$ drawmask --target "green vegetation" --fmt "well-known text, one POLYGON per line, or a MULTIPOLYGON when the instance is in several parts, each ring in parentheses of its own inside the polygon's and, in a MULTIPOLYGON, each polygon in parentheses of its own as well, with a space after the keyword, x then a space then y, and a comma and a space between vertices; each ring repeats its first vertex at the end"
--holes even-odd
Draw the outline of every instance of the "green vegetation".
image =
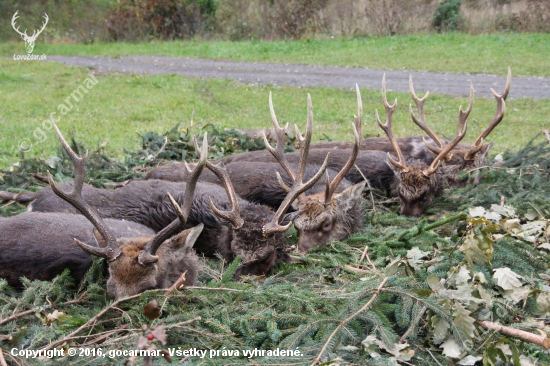
MULTIPOLYGON (((290 63, 390 69, 402 69, 462 73, 483 73, 501 75, 506 75, 507 66, 511 66, 515 76, 550 76, 548 61, 550 57, 550 34, 510 34, 470 35, 454 33, 450 34, 359 38, 348 40, 340 39, 286 41, 199 42, 189 41, 140 43, 116 43, 76 44, 63 43, 47 44, 38 42, 34 54, 96 56, 100 55, 116 57, 124 55, 158 55, 206 58, 243 61, 290 63)), ((15 54, 20 54, 24 49, 22 42, 0 43, 0 55, 11 57, 15 54)))
MULTIPOLYGON (((324 88, 276 88, 268 86, 246 85, 230 80, 210 80, 188 79, 178 75, 144 76, 116 75, 97 75, 99 82, 64 116, 57 122, 63 131, 74 130, 76 139, 95 149, 106 141, 106 152, 122 160, 123 149, 136 150, 141 142, 139 135, 151 131, 164 134, 180 121, 182 128, 188 127, 192 111, 195 110, 195 123, 199 126, 211 124, 218 128, 248 128, 261 129, 271 125, 267 100, 269 91, 273 91, 274 104, 280 120, 304 126, 306 117, 306 98, 308 92, 312 95, 316 128, 313 139, 351 140, 351 125, 356 109, 355 91, 324 88)), ((53 133, 41 126, 51 113, 56 110, 88 76, 89 70, 42 62, 25 63, 2 59, 0 63, 0 97, 2 101, 0 112, 0 167, 7 167, 19 160, 18 143, 27 137, 33 146, 24 156, 46 158, 54 154, 58 145, 53 133)), ((489 137, 496 142, 493 154, 508 149, 514 150, 524 145, 534 134, 547 126, 540 116, 550 113, 550 100, 509 100, 505 120, 489 137)), ((442 137, 454 137, 459 105, 467 105, 467 99, 433 94, 425 105, 427 120, 442 137)), ((466 142, 472 142, 493 117, 495 110, 495 100, 477 97, 470 119, 466 142)), ((422 133, 408 117, 408 105, 411 101, 410 95, 403 93, 389 93, 388 98, 398 97, 398 109, 394 117, 394 131, 398 137, 422 133)), ((365 136, 381 135, 382 131, 375 124, 374 109, 383 110, 380 92, 363 89, 364 125, 363 132, 365 136)))
MULTIPOLYGON (((41 364, 74 364, 103 365, 107 362, 142 364, 143 357, 131 358, 115 351, 134 349, 199 350, 208 351, 204 358, 174 354, 171 361, 194 365, 276 364, 311 365, 333 361, 356 364, 395 365, 397 360, 408 364, 434 366, 471 356, 490 364, 497 364, 497 358, 508 364, 534 363, 548 364, 550 358, 541 347, 519 338, 487 329, 487 321, 522 330, 538 336, 540 331, 549 332, 543 321, 550 312, 550 296, 545 287, 549 278, 546 230, 550 227, 549 179, 550 145, 540 133, 535 143, 518 152, 505 153, 506 165, 501 169, 481 169, 481 185, 447 191, 444 197, 436 199, 423 218, 408 218, 395 215, 395 200, 388 200, 376 191, 368 203, 364 230, 344 242, 335 242, 319 247, 287 264, 281 264, 267 277, 245 277, 237 281, 231 279, 239 264, 238 258, 230 264, 214 258, 206 259, 196 286, 179 291, 151 290, 139 295, 112 301, 106 298, 103 260, 96 260, 82 283, 76 286, 67 271, 50 282, 24 281, 25 291, 12 290, 4 280, 0 280, 0 335, 5 359, 12 364, 33 362, 7 351, 13 349, 96 348, 96 352, 41 360, 41 364), (290 357, 277 357, 256 353, 251 359, 242 353, 256 348, 261 351, 290 350, 300 352, 290 357)), ((6 173, 4 189, 22 176, 27 176, 27 183, 37 184, 31 174, 36 169, 24 163, 27 171, 6 173)), ((95 175, 101 174, 106 167, 88 167, 95 175)), ((154 358, 154 364, 165 364, 161 356, 154 358)), ((59 165, 70 165, 61 155, 59 165)), ((118 173, 127 174, 123 166, 118 166, 118 173)), ((158 152, 158 148, 135 156, 158 152)))
POLYGON ((439 32, 451 31, 455 31, 459 30, 462 20, 460 13, 460 7, 463 0, 445 0, 437 6, 433 17, 432 26, 435 29, 439 32))

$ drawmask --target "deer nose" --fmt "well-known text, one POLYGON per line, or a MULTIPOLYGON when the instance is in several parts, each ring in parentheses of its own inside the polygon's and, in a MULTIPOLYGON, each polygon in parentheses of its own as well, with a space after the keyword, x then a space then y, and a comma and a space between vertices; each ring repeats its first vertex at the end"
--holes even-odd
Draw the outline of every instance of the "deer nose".
POLYGON ((410 217, 419 217, 422 215, 422 211, 414 208, 402 207, 400 211, 400 215, 410 217))

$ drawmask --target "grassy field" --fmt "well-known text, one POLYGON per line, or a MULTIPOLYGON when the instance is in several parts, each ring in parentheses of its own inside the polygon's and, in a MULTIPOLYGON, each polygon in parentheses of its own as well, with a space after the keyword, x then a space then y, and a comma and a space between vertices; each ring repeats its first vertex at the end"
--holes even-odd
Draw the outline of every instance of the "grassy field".
MULTIPOLYGON (((456 34, 400 36, 373 38, 310 40, 267 42, 259 41, 237 42, 202 42, 196 41, 128 44, 120 43, 80 45, 63 43, 55 44, 46 44, 38 42, 34 53, 52 55, 105 55, 112 56, 146 54, 222 59, 229 60, 275 62, 377 68, 403 69, 463 73, 484 73, 505 75, 507 66, 511 66, 516 76, 538 75, 543 76, 550 76, 548 61, 550 57, 550 34, 512 34, 470 35, 456 34)), ((9 56, 23 52, 23 43, 0 43, 0 55, 9 56)))
MULTIPOLYGON (((74 108, 59 120, 58 124, 63 131, 74 130, 77 139, 92 147, 97 146, 108 139, 107 152, 122 158, 124 148, 135 149, 141 140, 138 135, 149 131, 165 132, 180 121, 185 128, 189 123, 191 113, 195 109, 195 122, 200 125, 211 123, 220 128, 263 128, 271 125, 267 100, 269 91, 274 91, 274 105, 281 121, 305 125, 307 92, 312 95, 316 127, 314 139, 346 140, 351 138, 350 125, 357 110, 354 91, 325 88, 275 88, 268 86, 246 85, 230 80, 209 80, 189 79, 176 75, 152 76, 122 75, 97 75, 99 82, 76 104, 73 100, 74 108)), ((0 117, 0 167, 5 168, 19 160, 19 142, 24 139, 33 145, 25 156, 46 158, 55 152, 58 144, 51 130, 43 128, 42 124, 71 94, 88 76, 89 70, 42 62, 23 63, 10 60, 0 60, 0 95, 2 102, 0 117)), ((509 100, 505 119, 490 137, 497 142, 494 153, 523 146, 536 132, 547 126, 540 116, 550 113, 550 100, 509 100)), ((425 107, 428 121, 440 135, 451 138, 455 132, 458 105, 467 103, 466 98, 432 95, 425 107)), ((495 100, 478 97, 469 120, 469 132, 465 140, 471 142, 491 120, 495 110, 495 100)), ((394 116, 394 131, 399 136, 420 134, 420 130, 413 125, 408 114, 409 95, 404 93, 389 93, 388 98, 399 98, 398 110, 394 116)), ((379 135, 382 131, 376 126, 373 111, 377 109, 383 111, 380 92, 363 89, 362 93, 364 112, 364 135, 379 135)))

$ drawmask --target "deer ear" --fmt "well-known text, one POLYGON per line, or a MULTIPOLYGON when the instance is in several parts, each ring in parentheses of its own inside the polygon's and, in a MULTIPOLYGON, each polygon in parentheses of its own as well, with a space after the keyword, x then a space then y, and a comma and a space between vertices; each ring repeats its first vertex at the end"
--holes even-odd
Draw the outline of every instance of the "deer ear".
POLYGON ((204 224, 200 223, 200 224, 191 229, 191 230, 185 239, 185 249, 189 249, 193 247, 199 235, 201 234, 204 227, 204 224))
POLYGON ((487 164, 487 157, 489 153, 489 152, 494 145, 494 141, 488 144, 484 144, 481 149, 478 153, 478 159, 475 160, 483 165, 487 164))
POLYGON ((400 169, 396 167, 388 161, 386 161, 386 163, 390 168, 392 170, 396 177, 400 178, 401 176, 401 171, 400 169))
POLYGON ((105 240, 96 228, 94 228, 93 232, 97 243, 100 248, 105 248, 107 247, 107 243, 105 240))
POLYGON ((356 202, 361 199, 362 192, 366 185, 366 181, 363 181, 352 186, 346 189, 342 192, 334 196, 339 207, 344 207, 349 208, 356 202))
POLYGON ((201 233, 203 229, 204 225, 202 223, 194 227, 186 230, 185 230, 169 239, 164 242, 160 247, 170 247, 171 249, 182 248, 188 249, 192 248, 198 237, 201 233))

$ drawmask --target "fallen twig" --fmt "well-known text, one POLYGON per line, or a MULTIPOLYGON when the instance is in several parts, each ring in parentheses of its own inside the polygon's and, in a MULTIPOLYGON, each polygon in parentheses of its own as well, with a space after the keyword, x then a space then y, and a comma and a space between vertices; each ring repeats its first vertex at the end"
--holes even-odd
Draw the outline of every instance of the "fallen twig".
POLYGON ((47 178, 42 176, 37 173, 35 173, 34 172, 33 177, 40 181, 49 185, 49 182, 47 178))
MULTIPOLYGON (((0 325, 6 324, 12 320, 19 318, 23 316, 33 314, 40 310, 41 310, 52 307, 54 304, 50 305, 46 305, 42 306, 16 314, 13 315, 5 319, 0 320, 0 325)), ((86 296, 87 296, 87 292, 86 292, 77 299, 66 302, 65 303, 57 304, 57 306, 64 306, 73 304, 77 304, 83 301, 86 296)))
POLYGON ((478 321, 480 325, 487 329, 491 330, 495 330, 503 334, 518 338, 524 341, 538 345, 543 347, 546 349, 550 349, 550 339, 546 334, 542 335, 538 335, 521 330, 501 325, 487 321, 478 321))
POLYGON ((66 341, 78 339, 83 338, 89 338, 93 336, 97 337, 93 339, 92 340, 78 345, 79 347, 86 346, 94 344, 97 344, 103 341, 109 337, 115 334, 123 331, 126 332, 129 324, 125 324, 120 327, 116 329, 99 333, 91 335, 79 336, 72 337, 68 339, 66 339, 66 341))
POLYGON ((389 278, 390 277, 385 277, 382 281, 369 301, 362 307, 358 311, 351 315, 340 323, 334 330, 328 338, 318 355, 315 359, 311 365, 312 366, 319 364, 322 356, 331 342, 332 338, 336 335, 340 328, 352 320, 358 315, 370 307, 382 289, 389 278))
POLYGON ((187 271, 181 274, 181 275, 170 288, 166 289, 166 295, 168 296, 174 292, 174 291, 179 289, 183 286, 185 285, 186 277, 186 273, 187 271))
POLYGON ((367 252, 369 248, 369 247, 367 244, 364 249, 360 258, 359 263, 361 263, 364 259, 367 254, 367 252))
POLYGON ((120 303, 136 298, 141 297, 142 293, 135 295, 126 297, 118 299, 110 305, 105 308, 83 325, 62 339, 49 344, 40 349, 43 350, 48 350, 55 347, 60 344, 65 342, 96 321, 104 314, 111 309, 120 303))
POLYGON ((350 266, 351 265, 345 265, 345 267, 346 269, 358 274, 371 273, 373 272, 370 270, 365 270, 350 266))
POLYGON ((0 365, 3 366, 7 366, 7 364, 4 357, 3 356, 3 352, 1 348, 0 351, 0 365))
POLYGON ((372 188, 369 181, 356 164, 354 164, 354 166, 366 182, 367 186, 368 186, 372 204, 373 208, 373 211, 376 211, 374 197, 372 192, 372 188))

